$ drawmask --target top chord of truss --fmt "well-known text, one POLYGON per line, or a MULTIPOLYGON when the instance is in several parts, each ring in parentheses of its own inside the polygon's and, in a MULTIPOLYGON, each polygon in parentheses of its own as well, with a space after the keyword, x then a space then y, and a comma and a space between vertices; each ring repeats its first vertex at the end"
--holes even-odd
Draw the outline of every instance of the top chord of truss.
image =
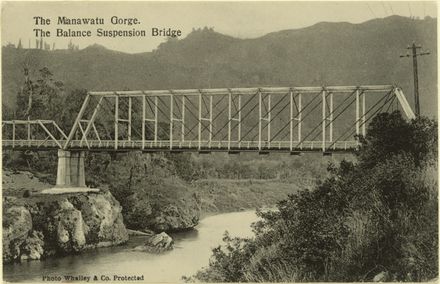
POLYGON ((314 87, 282 87, 238 88, 222 88, 200 89, 186 89, 164 90, 148 90, 126 91, 91 91, 89 95, 102 96, 112 96, 116 95, 121 96, 135 96, 150 95, 154 96, 185 95, 196 95, 200 94, 211 95, 222 95, 231 93, 234 94, 250 94, 258 92, 275 94, 276 93, 285 93, 290 91, 304 93, 315 93, 324 90, 331 92, 336 92, 341 93, 348 92, 352 92, 356 90, 373 91, 379 92, 388 91, 395 87, 392 85, 362 85, 360 86, 336 86, 314 87))

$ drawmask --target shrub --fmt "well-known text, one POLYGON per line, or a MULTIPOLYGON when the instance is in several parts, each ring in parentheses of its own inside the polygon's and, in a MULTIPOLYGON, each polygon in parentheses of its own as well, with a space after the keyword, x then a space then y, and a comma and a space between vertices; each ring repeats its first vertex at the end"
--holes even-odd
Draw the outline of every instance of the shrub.
POLYGON ((438 276, 438 256, 437 149, 437 127, 436 122, 425 118, 419 118, 410 122, 405 121, 397 111, 390 114, 379 114, 370 124, 367 135, 361 138, 362 146, 357 156, 358 162, 342 161, 339 166, 331 164, 328 169, 330 176, 312 190, 304 190, 279 203, 275 212, 257 212, 263 219, 253 225, 255 235, 254 239, 226 239, 226 247, 215 249, 210 265, 196 276, 203 281, 258 282, 275 281, 370 281, 380 272, 387 276, 386 280, 407 281, 426 281, 438 276))

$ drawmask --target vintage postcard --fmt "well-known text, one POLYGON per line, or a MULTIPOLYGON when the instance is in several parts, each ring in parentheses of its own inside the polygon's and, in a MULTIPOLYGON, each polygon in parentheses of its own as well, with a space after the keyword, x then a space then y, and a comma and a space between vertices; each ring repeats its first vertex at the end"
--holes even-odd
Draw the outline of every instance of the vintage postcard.
POLYGON ((438 111, 437 2, 424 1, 226 2, 187 2, 65 1, 48 2, 1 1, 2 162, 2 249, 4 282, 134 282, 165 283, 188 282, 373 282, 396 281, 415 282, 438 281, 438 111))

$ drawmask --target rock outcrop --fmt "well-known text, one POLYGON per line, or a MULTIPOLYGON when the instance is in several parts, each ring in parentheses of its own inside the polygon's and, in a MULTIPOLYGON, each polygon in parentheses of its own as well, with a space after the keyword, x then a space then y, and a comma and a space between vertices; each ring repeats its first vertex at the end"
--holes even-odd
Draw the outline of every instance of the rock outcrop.
MULTIPOLYGON (((183 186, 175 186, 165 185, 161 188, 157 188, 159 194, 151 197, 149 191, 141 189, 121 200, 124 209, 123 213, 125 223, 128 228, 143 231, 147 231, 151 230, 157 233, 164 232, 173 232, 187 230, 193 228, 198 224, 200 215, 200 207, 201 201, 193 194, 189 193, 187 189, 183 186)), ((157 190, 152 185, 149 190, 157 190)))
POLYGON ((2 223, 3 231, 3 261, 18 259, 21 255, 21 247, 27 239, 32 229, 32 221, 31 216, 29 212, 25 207, 21 206, 15 206, 8 208, 3 207, 3 225, 2 223))
POLYGON ((197 210, 193 208, 189 207, 179 207, 173 204, 163 206, 160 210, 159 209, 156 213, 150 220, 150 228, 156 231, 173 231, 184 230, 192 228, 198 224, 199 219, 199 215, 197 210))
POLYGON ((165 251, 172 250, 173 248, 174 241, 173 240, 169 235, 164 232, 162 232, 162 233, 154 235, 147 239, 144 245, 138 246, 133 249, 137 251, 142 251, 156 253, 160 253, 165 251))
POLYGON ((128 240, 128 233, 124 225, 121 212, 122 208, 109 191, 97 193, 85 193, 54 196, 44 195, 36 195, 26 199, 18 198, 4 198, 3 203, 3 261, 7 262, 39 259, 56 254, 60 255, 70 253, 75 253, 90 248, 122 244, 128 240))

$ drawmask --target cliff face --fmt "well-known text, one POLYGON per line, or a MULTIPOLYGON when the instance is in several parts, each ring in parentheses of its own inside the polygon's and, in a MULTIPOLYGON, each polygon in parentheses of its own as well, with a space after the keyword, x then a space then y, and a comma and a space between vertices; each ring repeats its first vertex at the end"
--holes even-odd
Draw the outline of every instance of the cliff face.
POLYGON ((98 193, 57 195, 36 195, 25 199, 10 197, 4 197, 3 202, 3 262, 21 261, 31 259, 40 259, 52 255, 60 255, 79 252, 85 249, 122 244, 128 240, 128 234, 124 225, 121 212, 122 208, 117 200, 107 191, 98 193))

